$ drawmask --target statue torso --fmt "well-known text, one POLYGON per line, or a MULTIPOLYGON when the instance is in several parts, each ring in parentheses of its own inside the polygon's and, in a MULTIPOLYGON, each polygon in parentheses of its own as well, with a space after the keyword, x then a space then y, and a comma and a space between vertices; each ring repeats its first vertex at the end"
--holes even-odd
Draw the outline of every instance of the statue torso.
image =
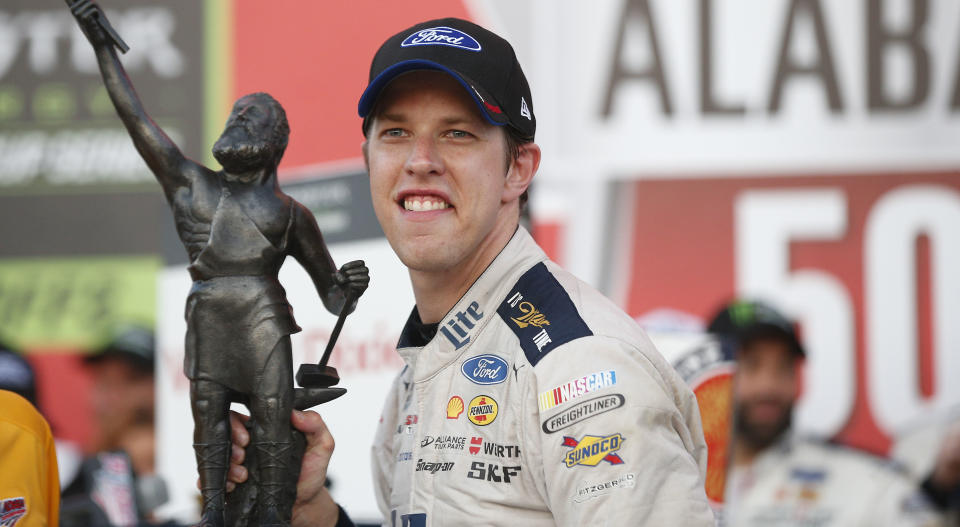
POLYGON ((216 276, 275 275, 286 254, 286 238, 291 219, 291 199, 270 185, 230 182, 221 179, 220 175, 213 172, 199 176, 189 188, 183 188, 175 194, 172 204, 177 230, 191 260, 190 270, 195 279, 204 279, 216 276))

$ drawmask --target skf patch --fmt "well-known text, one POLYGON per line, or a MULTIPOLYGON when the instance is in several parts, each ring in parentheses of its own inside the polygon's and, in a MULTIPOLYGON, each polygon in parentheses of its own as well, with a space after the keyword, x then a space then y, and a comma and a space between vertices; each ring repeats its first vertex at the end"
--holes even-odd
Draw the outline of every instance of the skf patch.
POLYGON ((468 418, 474 424, 480 426, 485 426, 490 424, 496 419, 498 412, 498 403, 488 395, 481 395, 472 399, 468 408, 468 418))
POLYGON ((521 276, 497 311, 506 324, 514 331, 529 362, 534 366, 553 349, 563 344, 592 334, 567 293, 542 262, 540 262, 521 276))
POLYGON ((462 398, 458 396, 452 396, 448 402, 446 411, 447 415, 447 419, 457 419, 464 409, 464 403, 462 398))
POLYGON ((597 466, 602 460, 614 465, 623 464, 623 459, 614 453, 621 448, 624 439, 620 433, 607 436, 584 436, 580 441, 568 436, 563 437, 563 446, 573 448, 566 455, 564 461, 568 468, 578 465, 591 466, 597 466))
POLYGON ((615 385, 617 382, 615 369, 593 373, 571 380, 550 390, 540 393, 538 397, 538 403, 541 411, 549 409, 592 392, 615 385))
POLYGON ((5 527, 13 527, 27 512, 25 497, 8 498, 0 501, 0 526, 5 527))

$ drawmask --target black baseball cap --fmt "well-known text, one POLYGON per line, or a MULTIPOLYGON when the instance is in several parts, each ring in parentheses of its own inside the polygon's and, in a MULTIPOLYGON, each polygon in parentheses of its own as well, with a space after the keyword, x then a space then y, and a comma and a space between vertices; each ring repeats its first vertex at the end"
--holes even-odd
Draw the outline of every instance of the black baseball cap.
POLYGON ((145 374, 154 372, 155 340, 154 332, 149 328, 135 324, 122 324, 113 329, 111 337, 106 344, 89 355, 84 359, 87 364, 95 364, 108 359, 121 359, 145 374))
POLYGON ((34 370, 21 354, 0 342, 0 389, 15 392, 37 406, 37 389, 36 376, 34 370))
POLYGON ((775 309, 764 303, 755 301, 737 300, 723 307, 712 320, 708 327, 708 332, 715 334, 720 337, 734 340, 738 347, 742 347, 745 343, 758 338, 778 338, 785 341, 793 354, 799 357, 805 357, 805 351, 799 340, 793 323, 775 309))
POLYGON ((359 115, 364 118, 364 133, 367 127, 367 120, 383 88, 399 75, 413 70, 435 70, 445 72, 459 81, 475 101, 486 120, 494 125, 512 127, 524 137, 533 140, 537 128, 530 89, 512 46, 506 40, 476 24, 458 18, 444 18, 424 22, 404 30, 391 37, 379 48, 371 64, 369 83, 360 99, 358 107, 359 115))

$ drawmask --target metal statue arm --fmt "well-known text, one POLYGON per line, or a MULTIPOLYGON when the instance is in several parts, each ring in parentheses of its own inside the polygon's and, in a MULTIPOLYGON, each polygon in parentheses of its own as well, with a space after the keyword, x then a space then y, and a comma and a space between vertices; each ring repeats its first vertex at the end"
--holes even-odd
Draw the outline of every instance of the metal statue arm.
POLYGON ((301 204, 295 202, 292 211, 293 216, 289 246, 290 254, 304 267, 310 276, 325 307, 330 313, 339 314, 345 301, 347 290, 352 290, 354 301, 350 309, 351 313, 355 307, 356 300, 366 289, 369 283, 369 272, 362 261, 353 261, 346 264, 338 271, 323 239, 321 231, 312 213, 301 204))
POLYGON ((189 185, 189 175, 196 172, 190 169, 200 167, 185 157, 177 146, 147 114, 131 82, 118 58, 113 42, 104 30, 99 20, 103 15, 98 6, 88 0, 80 0, 71 6, 81 28, 94 48, 105 86, 119 116, 132 139, 136 148, 163 188, 169 200, 177 189, 189 185))

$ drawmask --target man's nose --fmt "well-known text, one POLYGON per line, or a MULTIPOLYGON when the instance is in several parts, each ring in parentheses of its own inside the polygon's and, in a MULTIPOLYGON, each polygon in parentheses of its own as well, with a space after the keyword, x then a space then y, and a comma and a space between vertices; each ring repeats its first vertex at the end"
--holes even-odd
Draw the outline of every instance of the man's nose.
POLYGON ((422 136, 424 137, 418 137, 413 141, 412 146, 404 167, 409 174, 418 176, 435 175, 443 172, 443 163, 438 151, 437 146, 431 137, 422 136))

